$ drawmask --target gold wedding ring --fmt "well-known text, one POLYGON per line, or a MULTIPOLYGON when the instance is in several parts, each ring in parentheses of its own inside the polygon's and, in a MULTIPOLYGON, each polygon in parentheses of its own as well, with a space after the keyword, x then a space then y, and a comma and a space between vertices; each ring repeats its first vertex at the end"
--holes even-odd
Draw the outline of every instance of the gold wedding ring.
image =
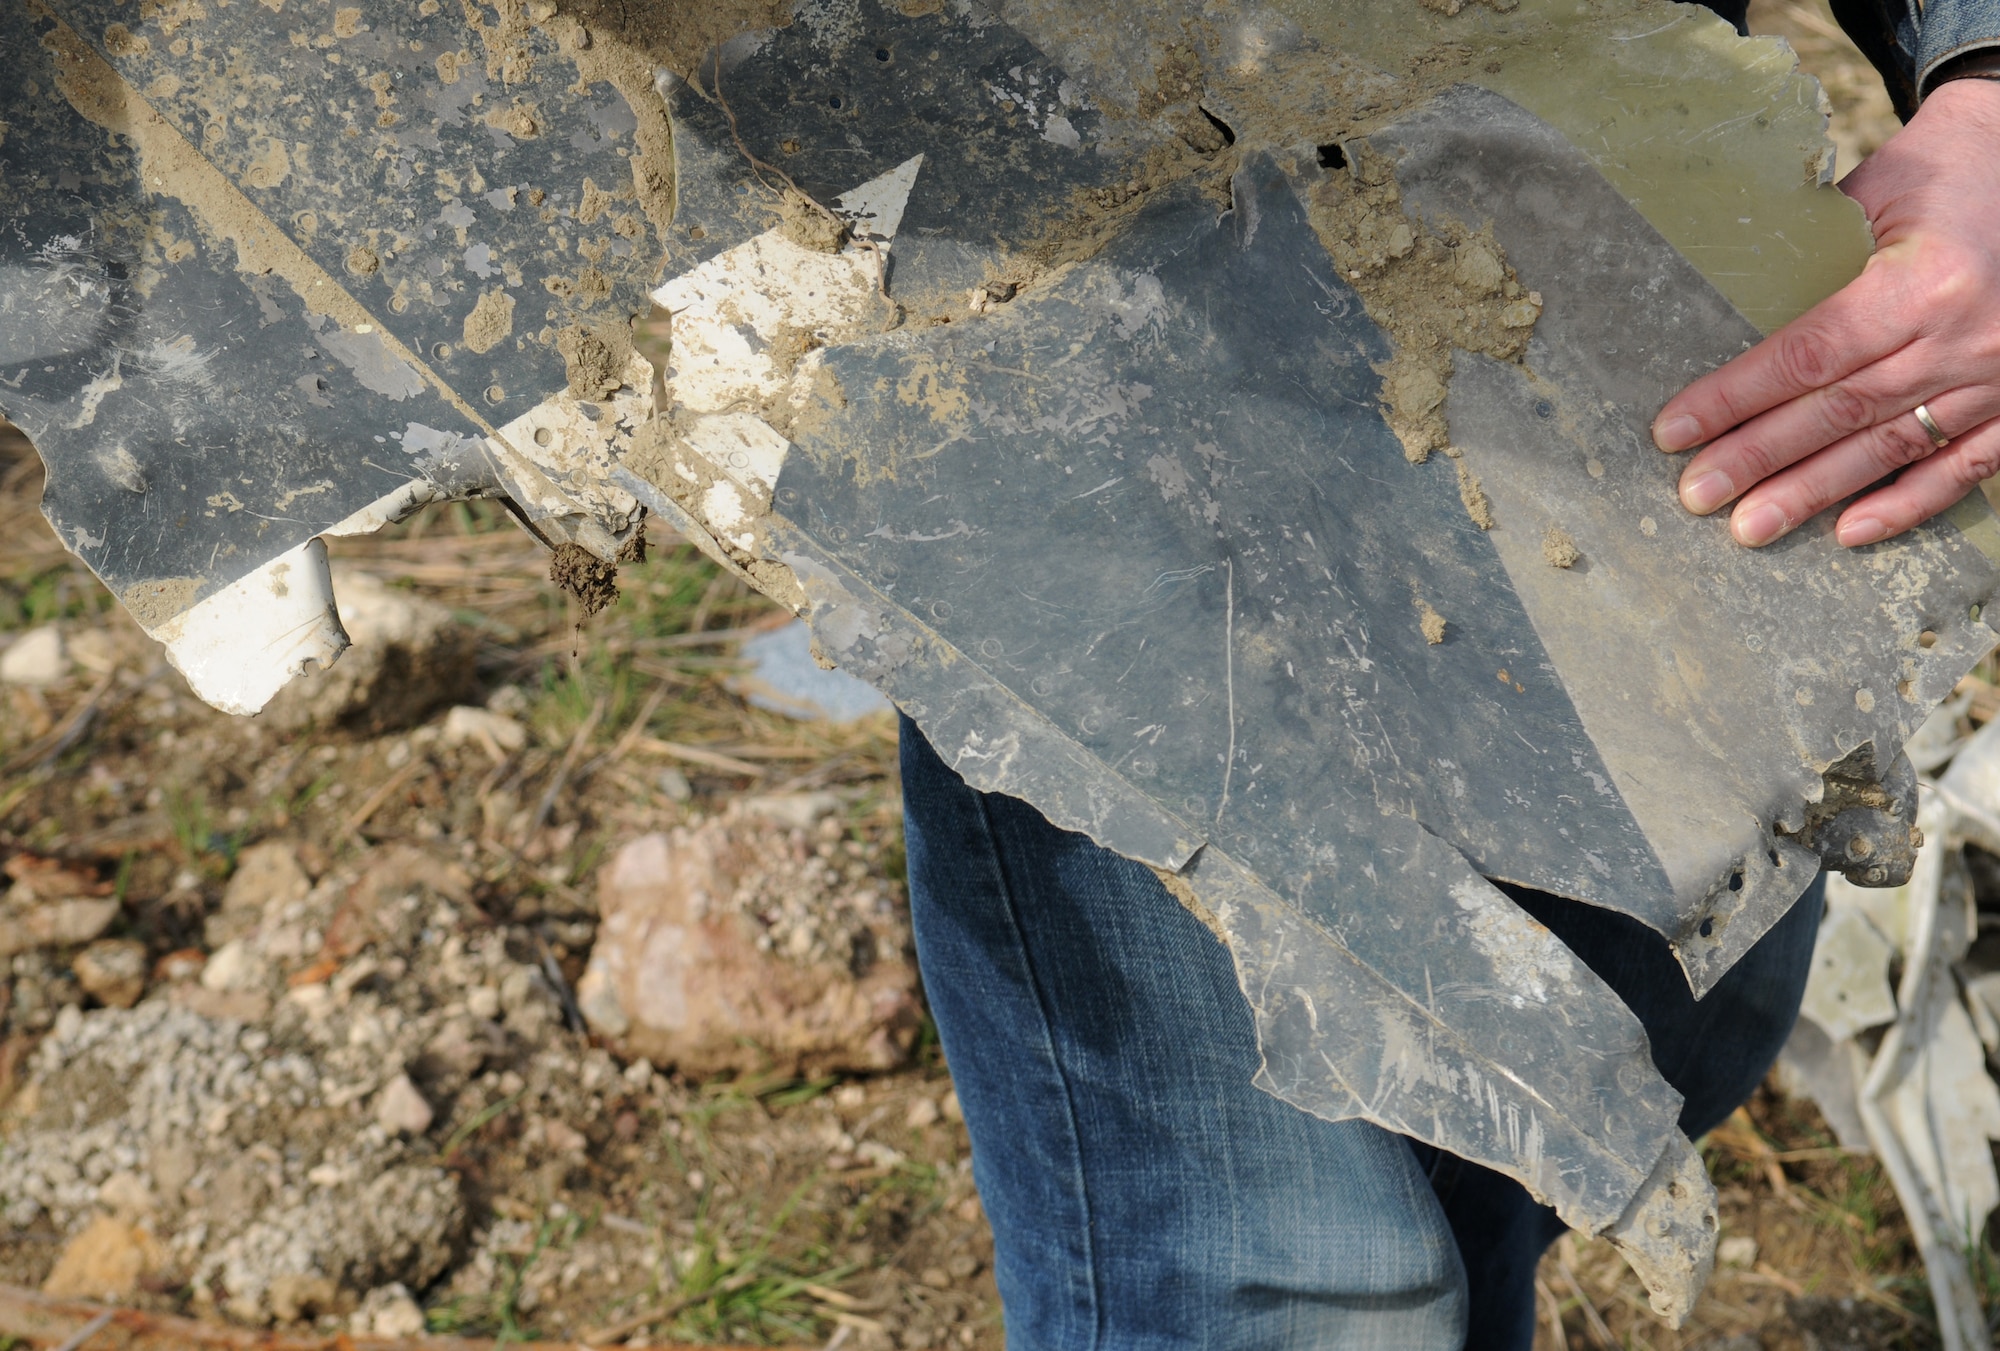
POLYGON ((1936 450, 1943 450, 1949 446, 1951 438, 1944 433, 1926 407, 1920 403, 1913 412, 1936 450))

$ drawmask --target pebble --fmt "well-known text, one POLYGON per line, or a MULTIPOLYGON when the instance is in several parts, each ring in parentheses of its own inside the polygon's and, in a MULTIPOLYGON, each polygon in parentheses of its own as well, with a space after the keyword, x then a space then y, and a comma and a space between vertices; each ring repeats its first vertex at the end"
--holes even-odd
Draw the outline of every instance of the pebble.
POLYGON ((44 687, 58 683, 66 673, 68 664, 60 632, 53 626, 42 626, 23 633, 0 654, 0 683, 34 687, 44 687))
POLYGON ((837 813, 841 806, 841 799, 830 791, 765 794, 741 798, 734 806, 743 813, 760 817, 787 829, 803 830, 811 827, 822 818, 837 813))
POLYGON ((311 891, 311 882, 291 845, 280 842, 266 842, 250 846, 243 851, 223 895, 222 904, 224 909, 260 912, 273 911, 303 900, 311 891))
POLYGON ((128 939, 108 939, 91 943, 75 958, 72 968, 82 989, 108 1007, 126 1010, 137 1003, 145 988, 147 971, 147 949, 141 941, 128 939))
POLYGON ((164 1256, 157 1241, 141 1229, 106 1215, 97 1216, 67 1244, 42 1287, 43 1293, 60 1298, 80 1298, 111 1301, 127 1298, 136 1290, 141 1277, 162 1266, 164 1256))
POLYGON ((428 1130, 434 1118, 434 1109, 404 1072, 391 1079, 378 1096, 374 1110, 375 1121, 391 1134, 402 1133, 419 1136, 428 1130))
POLYGON ((108 675, 117 665, 118 655, 116 643, 107 631, 97 628, 89 628, 77 633, 66 642, 68 657, 78 665, 96 675, 108 675))
POLYGON ((582 1154, 588 1149, 588 1140, 581 1132, 557 1119, 551 1118, 544 1122, 544 1137, 550 1149, 557 1154, 582 1154))
POLYGON ((512 753, 525 748, 528 732, 522 723, 502 713, 471 706, 461 705, 450 708, 444 722, 440 741, 447 747, 490 742, 503 752, 512 753))
POLYGON ((225 944, 210 956, 201 973, 200 984, 206 989, 217 992, 226 992, 251 988, 261 982, 265 973, 264 962, 251 951, 245 940, 238 938, 225 944))
POLYGON ((1755 1238, 1747 1235, 1734 1235, 1721 1240, 1717 1248, 1717 1262, 1724 1267, 1750 1267, 1755 1264, 1758 1253, 1758 1244, 1755 1238))
POLYGON ((405 1339, 418 1336, 426 1332, 426 1319, 422 1309, 403 1284, 393 1283, 369 1291, 350 1321, 350 1330, 354 1335, 390 1339, 405 1339))

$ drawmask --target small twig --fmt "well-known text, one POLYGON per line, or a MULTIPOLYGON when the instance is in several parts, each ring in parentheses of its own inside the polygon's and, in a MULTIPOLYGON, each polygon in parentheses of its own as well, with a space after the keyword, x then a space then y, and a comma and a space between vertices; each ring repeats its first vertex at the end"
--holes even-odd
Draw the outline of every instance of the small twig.
POLYGON ((858 1314, 835 1310, 830 1310, 824 1315, 842 1327, 850 1327, 861 1331, 878 1334, 886 1333, 887 1328, 882 1322, 858 1314))
POLYGON ((616 765, 630 752, 633 745, 644 732, 665 696, 667 689, 666 682, 656 682, 655 687, 640 710, 611 749, 587 762, 577 775, 578 783, 587 780, 604 765, 616 765))
POLYGON ((0 767, 0 776, 10 775, 30 766, 51 762, 76 743, 87 731, 93 713, 112 685, 116 672, 115 668, 101 677, 95 686, 49 731, 26 747, 0 767))
POLYGON ((541 965, 557 996, 563 1011, 565 1023, 571 1031, 580 1034, 587 1031, 586 1024, 572 990, 544 937, 539 931, 535 931, 534 936, 539 953, 541 965))
POLYGON ((1789 1197, 1791 1189, 1775 1150, 1758 1129, 1745 1108, 1739 1107, 1723 1125, 1709 1135, 1713 1141, 1759 1167, 1774 1193, 1781 1198, 1789 1197))
POLYGON ((482 1109, 449 1137, 439 1151, 438 1156, 440 1160, 448 1160, 453 1154, 468 1138, 493 1120, 502 1115, 519 1101, 524 1094, 524 1090, 508 1096, 482 1109))
POLYGON ((800 1287, 802 1293, 817 1301, 839 1309, 851 1312, 859 1311, 864 1307, 863 1302, 851 1295, 830 1287, 814 1283, 807 1283, 800 1287))
POLYGON ((1923 1321, 1917 1314, 1892 1297, 1868 1283, 1864 1282, 1855 1287, 1855 1292, 1858 1297, 1886 1310, 1912 1326, 1921 1325, 1923 1321))
POLYGON ((606 699, 599 696, 583 723, 579 726, 556 771, 529 822, 526 835, 530 837, 544 824, 558 795, 581 756, 582 752, 606 711, 606 699))
POLYGON ((760 767, 729 755, 642 735, 633 742, 632 750, 665 756, 686 762, 754 778, 761 777, 764 772, 760 767))
POLYGON ((1751 1274, 1782 1290, 1793 1298, 1802 1297, 1805 1293, 1804 1287, 1798 1282, 1780 1273, 1767 1262, 1759 1261, 1754 1266, 1751 1274))
POLYGON ((1854 1148, 1842 1146, 1806 1148, 1773 1152, 1770 1157, 1779 1162, 1796 1162, 1844 1158, 1858 1158, 1871 1156, 1873 1151, 1863 1148, 1854 1148))
POLYGON ((1566 1257, 1558 1253, 1558 1270, 1578 1301, 1592 1342, 1598 1351, 1618 1351, 1618 1344, 1597 1308, 1585 1290, 1566 1257))
POLYGON ((363 802, 342 826, 341 833, 363 843, 360 833, 362 826, 389 800, 392 795, 428 763, 424 758, 413 756, 410 762, 394 773, 363 802))
POLYGON ((609 759, 614 763, 629 753, 634 743, 643 734, 666 694, 665 684, 657 684, 610 753, 609 759))
POLYGON ((1537 1277, 1535 1284, 1536 1293, 1545 1306, 1552 1339, 1557 1351, 1568 1351, 1568 1338, 1562 1321, 1560 1301, 1544 1280, 1537 1277))
POLYGON ((705 630, 705 626, 725 586, 734 579, 725 573, 718 573, 705 587, 688 624, 688 635, 701 635, 705 630))
POLYGON ((750 1273, 740 1273, 714 1286, 655 1305, 614 1323, 586 1331, 579 1340, 583 1346, 600 1346, 623 1338, 645 1327, 670 1319, 684 1310, 717 1294, 728 1293, 751 1283, 754 1278, 750 1273))
POLYGON ((75 1333, 57 1346, 53 1351, 77 1351, 87 1342, 114 1319, 115 1310, 106 1309, 88 1322, 75 1333))

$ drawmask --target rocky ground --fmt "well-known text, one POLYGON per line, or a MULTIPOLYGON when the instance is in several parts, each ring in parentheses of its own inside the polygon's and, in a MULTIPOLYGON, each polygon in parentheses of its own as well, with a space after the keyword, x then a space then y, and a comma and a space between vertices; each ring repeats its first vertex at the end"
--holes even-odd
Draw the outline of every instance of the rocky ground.
POLYGON ((247 1323, 651 1341, 823 1342, 842 1331, 863 1346, 998 1345, 997 1304, 956 1101, 917 1002, 903 898, 892 726, 884 713, 843 728, 760 712, 730 692, 737 643, 781 615, 678 547, 625 571, 617 609, 581 627, 545 579, 539 550, 499 517, 455 507, 335 551, 355 652, 257 721, 208 711, 38 521, 39 466, 10 433, 0 460, 0 994, 0 1281, 247 1323), (663 1031, 627 972, 664 923, 702 957, 669 990, 693 1011, 663 1031), (671 856, 672 887, 646 860, 671 856))
MULTIPOLYGON (((456 505, 334 550, 358 650, 256 721, 208 711, 38 520, 39 466, 20 440, 0 431, 0 1268, 0 1282, 239 1323, 406 1336, 432 1331, 644 1345, 667 1340, 910 1348, 1001 1344, 988 1234, 970 1180, 967 1141, 909 961, 891 723, 880 714, 849 725, 793 721, 745 702, 739 645, 785 617, 664 537, 607 614, 583 623, 544 579, 540 551, 496 514, 456 505)), ((1704 1144, 1725 1208, 1719 1275, 1686 1331, 1666 1332, 1608 1247, 1566 1239, 1542 1265, 1540 1347, 1874 1348, 1933 1345, 1921 1272, 1889 1187, 1872 1160, 1843 1154, 1812 1110, 1768 1090, 1704 1144)), ((1888 134, 1887 108, 1819 6, 1758 0, 1758 30, 1788 32, 1831 89, 1843 169, 1888 134)))

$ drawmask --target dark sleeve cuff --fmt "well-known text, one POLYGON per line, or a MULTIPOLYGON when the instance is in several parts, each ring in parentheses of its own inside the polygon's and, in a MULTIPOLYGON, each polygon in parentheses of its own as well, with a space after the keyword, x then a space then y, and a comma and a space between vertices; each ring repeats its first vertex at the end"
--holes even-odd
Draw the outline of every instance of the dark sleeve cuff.
POLYGON ((1932 91, 1943 68, 1956 59, 1988 48, 2000 52, 2000 0, 1927 0, 1916 24, 1914 48, 1917 92, 1920 98, 1932 91))

